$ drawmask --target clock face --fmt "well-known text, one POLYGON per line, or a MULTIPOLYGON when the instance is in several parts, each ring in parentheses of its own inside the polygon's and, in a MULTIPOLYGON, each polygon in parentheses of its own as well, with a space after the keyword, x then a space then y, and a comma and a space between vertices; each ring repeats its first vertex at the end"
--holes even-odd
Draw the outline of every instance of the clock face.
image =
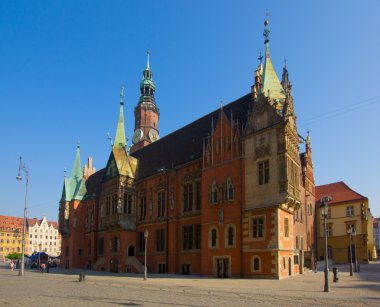
POLYGON ((159 139, 159 136, 156 130, 151 129, 148 134, 149 137, 152 142, 153 142, 159 139))
POLYGON ((135 144, 138 143, 143 137, 143 131, 141 129, 137 129, 134 134, 133 137, 132 141, 134 145, 135 144))

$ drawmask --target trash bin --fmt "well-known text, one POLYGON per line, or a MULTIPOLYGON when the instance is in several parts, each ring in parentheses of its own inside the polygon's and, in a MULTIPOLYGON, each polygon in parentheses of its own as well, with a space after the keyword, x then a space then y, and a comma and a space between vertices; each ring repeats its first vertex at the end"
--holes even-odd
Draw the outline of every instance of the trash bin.
POLYGON ((334 277, 333 282, 337 282, 339 280, 338 275, 338 268, 337 267, 333 267, 333 273, 334 277))

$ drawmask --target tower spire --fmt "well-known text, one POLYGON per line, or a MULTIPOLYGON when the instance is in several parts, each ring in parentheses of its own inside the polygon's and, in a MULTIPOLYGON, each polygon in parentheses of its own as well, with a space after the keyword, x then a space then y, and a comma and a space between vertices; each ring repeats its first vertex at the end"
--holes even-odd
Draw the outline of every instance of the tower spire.
POLYGON ((148 49, 147 54, 147 63, 146 70, 150 70, 150 53, 148 49))
POLYGON ((115 139, 114 146, 119 147, 126 147, 126 141, 125 132, 123 108, 124 108, 124 86, 121 86, 120 99, 120 107, 119 118, 116 133, 115 139))
POLYGON ((265 38, 264 42, 266 51, 265 52, 265 59, 263 75, 262 80, 263 78, 262 85, 262 92, 264 95, 273 99, 284 100, 285 96, 284 91, 277 75, 275 71, 270 57, 269 42, 269 38, 270 30, 268 26, 269 22, 266 19, 264 23, 265 28, 263 34, 265 38))
POLYGON ((83 173, 80 160, 80 143, 78 140, 76 148, 76 155, 72 170, 71 174, 71 178, 76 180, 77 181, 81 180, 83 176, 83 173))

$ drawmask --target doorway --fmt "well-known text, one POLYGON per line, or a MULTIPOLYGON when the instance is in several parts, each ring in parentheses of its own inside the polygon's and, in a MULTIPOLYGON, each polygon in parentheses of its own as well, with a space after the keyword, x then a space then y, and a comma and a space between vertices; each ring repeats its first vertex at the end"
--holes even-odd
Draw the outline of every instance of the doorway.
POLYGON ((216 261, 216 267, 217 277, 220 278, 228 278, 229 276, 229 259, 227 258, 217 258, 216 261))
POLYGON ((114 273, 118 273, 118 259, 114 258, 110 260, 110 272, 114 273))
POLYGON ((135 256, 135 249, 133 245, 131 245, 130 247, 129 245, 128 252, 128 256, 135 256))

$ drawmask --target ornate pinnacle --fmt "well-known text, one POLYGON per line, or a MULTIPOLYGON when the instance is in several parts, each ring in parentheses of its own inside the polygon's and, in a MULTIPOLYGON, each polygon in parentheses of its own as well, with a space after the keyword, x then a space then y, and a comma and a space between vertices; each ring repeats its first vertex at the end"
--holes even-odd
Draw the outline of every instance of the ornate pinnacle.
POLYGON ((263 34, 263 35, 265 38, 264 44, 267 44, 269 41, 269 37, 270 31, 268 27, 269 22, 267 21, 269 20, 265 20, 264 24, 265 28, 263 34))
POLYGON ((120 97, 120 104, 123 105, 124 105, 124 87, 122 84, 121 88, 120 97))

